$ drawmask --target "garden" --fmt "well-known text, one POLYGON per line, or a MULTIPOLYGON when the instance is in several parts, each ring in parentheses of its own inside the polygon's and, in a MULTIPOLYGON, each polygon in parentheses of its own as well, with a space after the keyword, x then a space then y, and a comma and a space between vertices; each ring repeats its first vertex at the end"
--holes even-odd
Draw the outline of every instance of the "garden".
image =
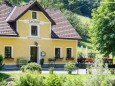
POLYGON ((101 59, 95 59, 95 61, 93 65, 87 66, 87 74, 72 74, 72 71, 76 69, 75 63, 69 62, 66 64, 65 64, 64 68, 67 72, 69 74, 55 74, 54 72, 54 68, 52 67, 49 68, 49 74, 42 73, 42 69, 41 65, 40 65, 36 63, 29 63, 26 65, 21 67, 20 70, 23 72, 17 73, 0 73, 0 86, 115 86, 115 79, 114 70, 111 70, 109 69, 107 64, 103 64, 103 60, 101 59), (11 79, 8 78, 10 77, 11 79))

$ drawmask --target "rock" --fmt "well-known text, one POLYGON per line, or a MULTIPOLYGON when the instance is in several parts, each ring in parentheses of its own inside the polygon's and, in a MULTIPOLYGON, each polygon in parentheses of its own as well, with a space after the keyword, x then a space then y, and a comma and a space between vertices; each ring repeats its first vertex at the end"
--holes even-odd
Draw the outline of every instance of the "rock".
POLYGON ((14 80, 14 77, 10 77, 6 79, 6 82, 9 82, 14 80))

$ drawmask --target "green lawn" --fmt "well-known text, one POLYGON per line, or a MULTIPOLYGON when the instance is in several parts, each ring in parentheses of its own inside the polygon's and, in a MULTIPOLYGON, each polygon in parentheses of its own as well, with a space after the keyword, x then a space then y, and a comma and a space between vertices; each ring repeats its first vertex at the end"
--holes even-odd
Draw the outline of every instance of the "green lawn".
POLYGON ((0 81, 5 79, 9 77, 10 76, 12 76, 10 74, 2 73, 0 73, 0 81))
MULTIPOLYGON (((74 78, 72 77, 76 78, 74 77, 81 79, 81 80, 86 79, 87 75, 88 74, 70 74, 72 75, 68 74, 56 74, 60 76, 62 75, 66 76, 68 78, 74 78)), ((11 76, 15 77, 18 76, 19 76, 23 73, 0 73, 0 80, 4 80, 11 76)), ((41 76, 47 77, 51 74, 46 74, 42 73, 41 76)), ((112 74, 106 76, 110 78, 111 77, 115 77, 115 75, 110 75, 112 74)))

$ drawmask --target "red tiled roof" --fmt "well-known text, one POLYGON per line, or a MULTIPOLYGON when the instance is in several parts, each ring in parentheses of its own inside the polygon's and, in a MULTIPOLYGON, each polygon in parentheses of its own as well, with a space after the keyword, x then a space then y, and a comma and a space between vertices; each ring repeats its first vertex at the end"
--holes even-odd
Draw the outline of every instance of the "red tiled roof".
POLYGON ((65 38, 70 39, 81 39, 80 35, 79 35, 70 23, 67 19, 62 13, 60 10, 54 9, 46 9, 46 11, 56 23, 56 25, 53 25, 52 28, 52 38, 56 38, 67 39, 65 38))
POLYGON ((10 6, 9 6, 4 3, 5 4, 0 4, 0 35, 18 35, 16 33, 6 21, 5 21, 8 16, 12 10, 14 8, 10 6))
POLYGON ((30 3, 25 5, 15 6, 15 7, 14 11, 10 18, 9 17, 8 22, 13 21, 15 21, 17 17, 18 17, 29 7, 34 3, 30 3))

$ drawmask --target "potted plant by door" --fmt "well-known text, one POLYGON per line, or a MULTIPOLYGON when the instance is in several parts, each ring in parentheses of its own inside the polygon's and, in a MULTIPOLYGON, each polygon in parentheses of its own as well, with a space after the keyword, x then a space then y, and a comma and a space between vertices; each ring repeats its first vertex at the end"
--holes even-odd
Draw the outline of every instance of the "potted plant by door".
POLYGON ((40 65, 43 66, 44 62, 44 58, 41 58, 40 61, 40 65))

